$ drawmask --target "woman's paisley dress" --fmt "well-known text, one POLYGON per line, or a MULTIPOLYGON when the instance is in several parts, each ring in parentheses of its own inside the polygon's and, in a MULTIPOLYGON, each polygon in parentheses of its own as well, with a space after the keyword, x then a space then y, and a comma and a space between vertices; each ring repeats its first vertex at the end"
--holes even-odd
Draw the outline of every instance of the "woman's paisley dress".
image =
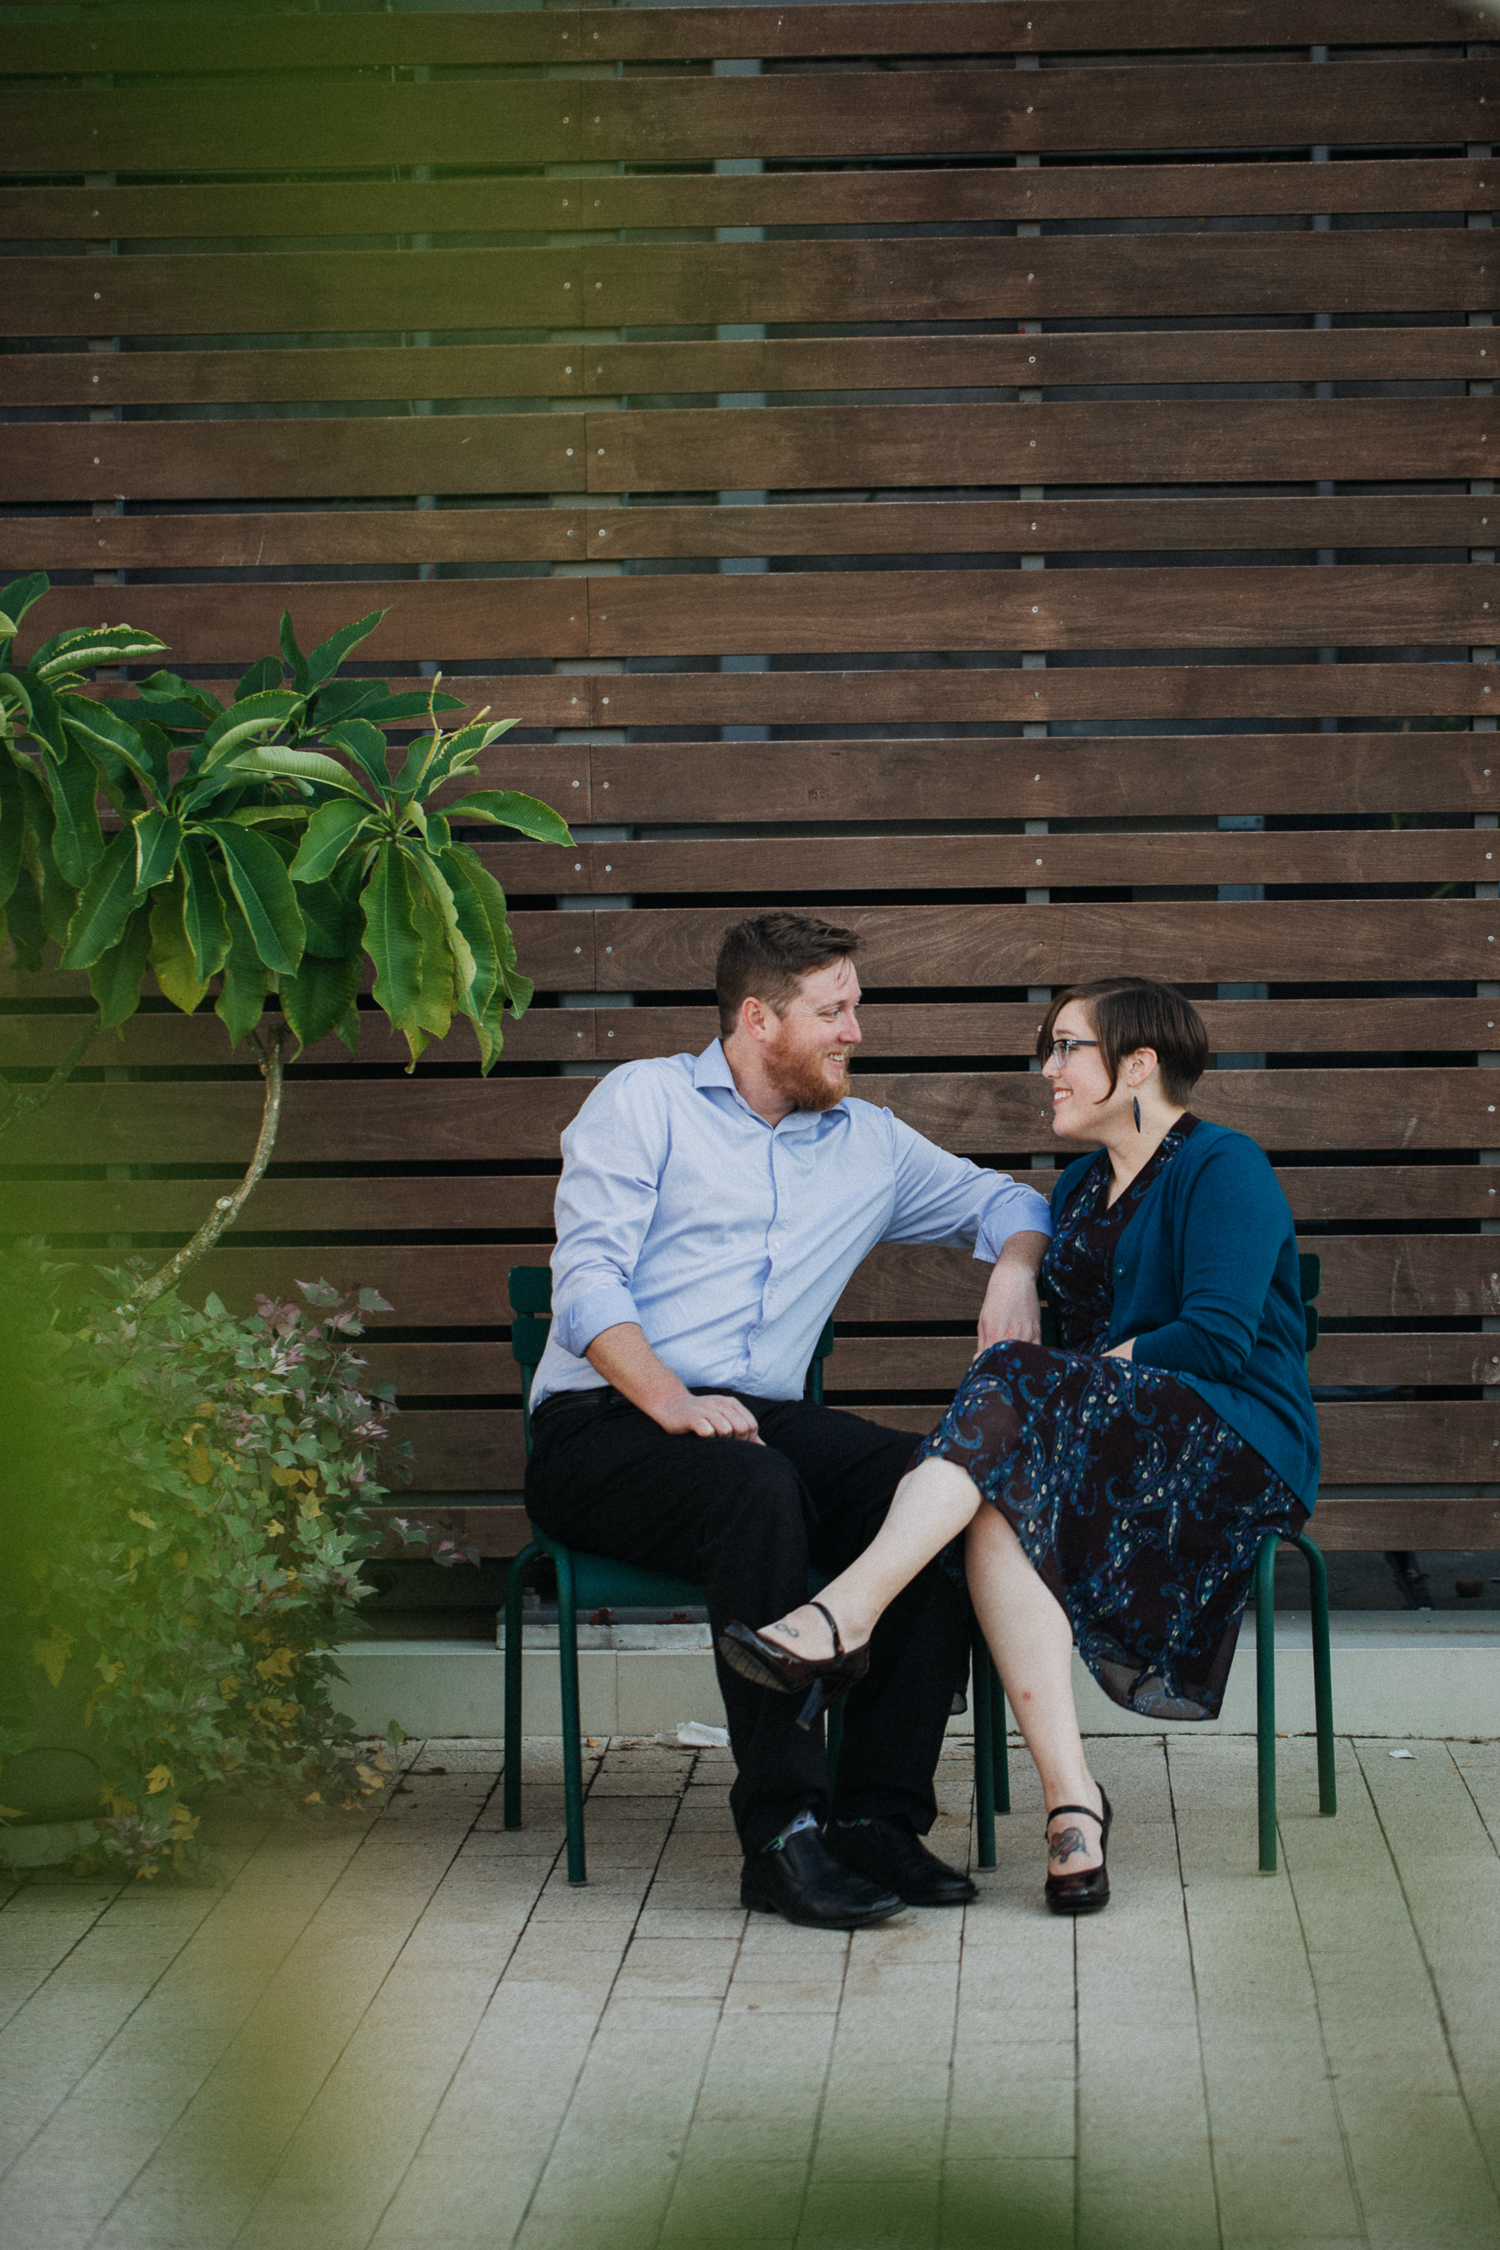
POLYGON ((1173 1161, 1197 1121, 1186 1113, 1113 1208, 1106 1207, 1110 1165, 1102 1150, 1059 1221, 1042 1268, 1042 1292, 1054 1308, 1062 1349, 1002 1342, 975 1361, 940 1427, 919 1448, 916 1458, 943 1457, 962 1467, 1013 1527, 1032 1563, 1070 1618, 1077 1646, 1094 1677, 1115 1702, 1149 1719, 1213 1719, 1219 1711, 1260 1540, 1268 1529, 1293 1537, 1307 1521, 1307 1510, 1255 1450, 1221 1420, 1198 1394, 1167 1371, 1106 1357, 1118 1241, 1160 1172, 1173 1161))

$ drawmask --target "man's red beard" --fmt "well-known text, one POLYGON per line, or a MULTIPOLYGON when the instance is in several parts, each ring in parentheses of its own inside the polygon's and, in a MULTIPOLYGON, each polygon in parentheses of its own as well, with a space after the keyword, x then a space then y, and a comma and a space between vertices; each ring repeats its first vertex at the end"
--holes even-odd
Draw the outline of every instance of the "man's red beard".
POLYGON ((765 1060, 766 1071, 776 1094, 799 1111, 820 1112, 831 1108, 846 1095, 849 1089, 849 1075, 846 1059, 839 1084, 831 1088, 824 1073, 825 1052, 799 1061, 782 1062, 769 1056, 765 1060))

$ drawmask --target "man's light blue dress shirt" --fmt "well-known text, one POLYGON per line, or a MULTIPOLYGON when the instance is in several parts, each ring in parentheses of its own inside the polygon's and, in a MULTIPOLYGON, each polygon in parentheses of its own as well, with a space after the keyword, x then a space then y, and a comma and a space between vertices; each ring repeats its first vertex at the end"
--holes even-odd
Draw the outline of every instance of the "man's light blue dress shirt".
POLYGON ((633 1062, 614 1069, 595 1089, 562 1137, 564 1168, 557 1195, 552 1330, 533 1385, 533 1404, 555 1393, 601 1387, 601 1377, 583 1355, 597 1335, 619 1323, 638 1322, 654 1352, 690 1387, 735 1390, 774 1399, 800 1398, 813 1345, 855 1268, 880 1241, 973 1246, 977 1258, 992 1262, 1013 1232, 1051 1232, 1049 1204, 1031 1188, 939 1149, 885 1109, 848 1096, 825 1112, 793 1112, 773 1130, 739 1095, 719 1040, 702 1054, 633 1062))

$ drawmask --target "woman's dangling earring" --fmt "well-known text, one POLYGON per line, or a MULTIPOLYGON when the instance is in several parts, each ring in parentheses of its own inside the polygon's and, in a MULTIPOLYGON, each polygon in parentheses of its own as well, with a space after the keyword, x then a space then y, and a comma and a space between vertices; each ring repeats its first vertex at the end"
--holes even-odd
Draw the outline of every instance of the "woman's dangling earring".
POLYGON ((1133 1098, 1133 1108, 1135 1127, 1138 1133, 1142 1130, 1142 1125, 1140 1104, 1138 1096, 1133 1098))

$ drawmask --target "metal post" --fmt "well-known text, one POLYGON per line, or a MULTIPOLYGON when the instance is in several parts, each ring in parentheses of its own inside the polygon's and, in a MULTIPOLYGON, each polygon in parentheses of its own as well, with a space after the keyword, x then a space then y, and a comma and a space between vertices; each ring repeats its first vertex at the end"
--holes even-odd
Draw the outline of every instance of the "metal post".
POLYGON ((1337 1812, 1327 1568, 1321 1551, 1309 1537, 1299 1535, 1296 1543, 1307 1562, 1311 1604, 1320 1814, 1332 1818, 1337 1812))
POLYGON ((976 1625, 971 1660, 971 1689, 974 1717, 974 1761, 975 1803, 979 1866, 988 1870, 996 1865, 994 1826, 995 1810, 995 1776, 993 1674, 988 1648, 976 1625))
POLYGON ((586 1872, 581 1754, 581 1724, 577 1645, 577 1622, 572 1557, 566 1547, 554 1545, 550 1548, 556 1568, 559 1600, 559 1647, 563 1777, 568 1883, 581 1885, 587 1882, 586 1872))
POLYGON ((1261 1873, 1277 1872, 1276 1725, 1274 1661, 1274 1570, 1278 1536, 1268 1532, 1261 1541, 1254 1570, 1257 1633, 1256 1637, 1258 1785, 1259 1865, 1261 1873))
POLYGON ((504 1727, 503 1815, 505 1829, 521 1828, 522 1702, 522 1649, 524 1582, 528 1571, 544 1550, 532 1540, 509 1565, 505 1597, 505 1642, 503 1663, 504 1727))

